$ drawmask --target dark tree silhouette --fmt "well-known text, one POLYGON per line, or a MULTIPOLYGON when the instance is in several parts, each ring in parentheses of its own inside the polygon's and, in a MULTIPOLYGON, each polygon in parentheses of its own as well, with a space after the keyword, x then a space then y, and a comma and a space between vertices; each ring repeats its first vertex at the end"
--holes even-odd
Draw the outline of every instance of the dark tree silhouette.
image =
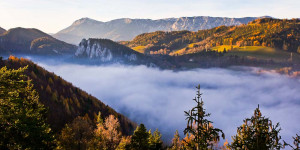
POLYGON ((131 143, 131 149, 136 150, 148 150, 149 148, 149 133, 147 131, 146 126, 145 128, 144 124, 140 124, 140 126, 138 126, 134 132, 133 136, 132 134, 131 143))
POLYGON ((300 150, 300 137, 297 133, 295 137, 292 138, 294 139, 293 144, 295 146, 291 146, 293 145, 286 143, 284 140, 284 146, 288 146, 292 148, 294 150, 300 150))
POLYGON ((197 92, 196 96, 193 100, 197 103, 197 106, 193 107, 190 111, 185 111, 185 115, 187 116, 186 120, 188 120, 187 127, 184 131, 184 134, 190 133, 190 134, 194 135, 193 143, 194 141, 195 145, 193 145, 189 144, 190 147, 195 148, 198 150, 204 150, 210 148, 212 148, 214 143, 215 142, 219 141, 220 138, 219 133, 222 133, 222 136, 224 140, 225 136, 222 130, 213 127, 212 124, 213 122, 206 119, 206 118, 210 116, 210 113, 206 113, 204 107, 204 103, 201 97, 202 93, 200 93, 200 85, 199 85, 195 88, 197 88, 197 92))
POLYGON ((282 144, 279 142, 281 138, 279 135, 281 128, 279 128, 279 123, 275 124, 277 125, 272 125, 272 121, 262 115, 260 111, 259 106, 255 109, 254 114, 251 118, 247 118, 244 120, 244 124, 237 129, 237 135, 236 135, 232 137, 233 141, 229 147, 233 149, 242 149, 255 150, 259 149, 261 150, 278 149, 282 148, 282 144))

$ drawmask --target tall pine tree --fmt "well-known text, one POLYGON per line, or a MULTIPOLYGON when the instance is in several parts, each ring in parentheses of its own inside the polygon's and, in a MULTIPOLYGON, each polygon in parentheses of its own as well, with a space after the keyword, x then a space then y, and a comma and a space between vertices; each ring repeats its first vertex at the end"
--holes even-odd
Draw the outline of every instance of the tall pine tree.
POLYGON ((43 105, 39 101, 39 97, 37 93, 33 88, 33 84, 31 82, 24 73, 27 68, 28 67, 20 68, 17 70, 10 70, 5 67, 0 69, 0 138, 0 149, 52 149, 54 145, 54 138, 48 125, 45 121, 46 116, 46 110, 43 105))

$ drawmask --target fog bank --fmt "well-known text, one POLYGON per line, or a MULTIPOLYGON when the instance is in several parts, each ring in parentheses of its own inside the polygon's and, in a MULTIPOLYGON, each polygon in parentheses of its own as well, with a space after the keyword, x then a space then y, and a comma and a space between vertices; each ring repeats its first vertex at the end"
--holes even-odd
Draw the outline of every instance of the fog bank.
POLYGON ((182 135, 186 124, 184 111, 191 109, 195 104, 192 99, 195 97, 196 91, 195 86, 200 83, 203 95, 204 105, 207 111, 212 114, 209 119, 214 122, 214 126, 223 130, 228 140, 231 141, 231 138, 236 132, 237 127, 241 125, 246 117, 250 118, 259 103, 263 115, 270 118, 274 123, 279 122, 282 129, 281 134, 282 138, 287 141, 291 141, 293 136, 300 131, 299 122, 300 124, 300 93, 300 81, 276 74, 265 74, 257 75, 254 68, 238 69, 198 69, 187 71, 174 72, 169 70, 160 70, 143 66, 122 66, 118 65, 104 66, 91 66, 67 64, 61 65, 51 65, 43 63, 38 63, 46 69, 53 72, 96 97, 119 112, 127 116, 132 120, 138 123, 144 123, 148 129, 153 129, 158 128, 166 139, 170 141, 177 128, 182 135))

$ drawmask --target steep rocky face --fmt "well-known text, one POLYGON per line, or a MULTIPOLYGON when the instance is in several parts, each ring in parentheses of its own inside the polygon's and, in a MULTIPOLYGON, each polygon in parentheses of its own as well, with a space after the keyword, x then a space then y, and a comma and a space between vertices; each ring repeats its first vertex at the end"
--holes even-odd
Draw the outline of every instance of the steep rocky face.
POLYGON ((80 42, 84 38, 105 38, 118 41, 123 40, 132 40, 136 36, 143 33, 158 31, 176 31, 183 30, 196 31, 204 29, 208 29, 223 25, 227 26, 245 24, 257 18, 255 17, 235 18, 215 17, 200 16, 196 17, 191 17, 171 18, 155 20, 147 19, 132 19, 126 18, 122 19, 118 19, 107 22, 102 22, 95 20, 87 18, 83 18, 76 21, 70 26, 64 29, 53 35, 54 37, 66 42, 76 44, 80 42))
POLYGON ((75 51, 75 56, 79 58, 87 58, 95 60, 99 60, 102 62, 107 62, 126 61, 130 61, 128 62, 137 61, 138 59, 138 53, 127 47, 119 44, 107 39, 90 39, 92 38, 88 39, 89 40, 84 39, 81 41, 76 52, 75 51))

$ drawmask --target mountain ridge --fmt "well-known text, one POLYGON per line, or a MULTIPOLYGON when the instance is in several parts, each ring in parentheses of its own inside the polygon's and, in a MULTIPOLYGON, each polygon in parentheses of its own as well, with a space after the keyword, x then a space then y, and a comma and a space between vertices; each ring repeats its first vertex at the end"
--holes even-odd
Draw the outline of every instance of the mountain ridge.
POLYGON ((18 28, 14 28, 10 29, 2 34, 0 34, 0 49, 4 49, 7 51, 0 51, 0 53, 22 53, 43 54, 47 54, 54 55, 66 53, 73 53, 73 52, 76 48, 76 46, 69 44, 54 38, 48 34, 45 33, 40 30, 33 28, 26 28, 16 27, 18 28))
POLYGON ((0 27, 0 35, 6 32, 6 30, 0 27))
MULTIPOLYGON (((174 18, 154 19, 156 20, 148 19, 138 19, 124 18, 116 19, 105 22, 99 21, 85 17, 77 20, 73 22, 71 26, 61 30, 52 36, 56 38, 69 43, 78 43, 84 38, 105 38, 117 41, 131 40, 136 36, 142 33, 145 33, 157 31, 172 31, 185 30, 196 31, 202 29, 207 29, 223 25, 229 26, 234 25, 238 25, 247 23, 260 17, 251 17, 237 18, 221 17, 199 16, 195 16, 193 17, 184 17, 174 18)), ((268 15, 263 17, 269 17, 268 15)))

